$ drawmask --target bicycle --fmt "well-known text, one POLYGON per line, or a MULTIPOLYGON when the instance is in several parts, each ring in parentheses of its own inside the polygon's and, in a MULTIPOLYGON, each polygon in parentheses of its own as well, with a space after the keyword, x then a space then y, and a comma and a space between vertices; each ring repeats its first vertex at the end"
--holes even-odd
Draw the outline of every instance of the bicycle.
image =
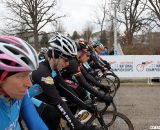
MULTIPOLYGON (((106 102, 102 101, 95 97, 93 97, 90 104, 87 104, 73 94, 63 86, 60 83, 59 86, 60 87, 65 90, 68 96, 72 97, 72 102, 74 101, 75 104, 79 106, 80 109, 84 109, 88 111, 92 115, 90 119, 85 123, 89 125, 94 125, 96 122, 96 124, 98 127, 102 127, 105 130, 118 130, 113 128, 116 126, 120 129, 122 124, 119 120, 121 120, 123 122, 123 126, 127 126, 125 127, 127 128, 122 130, 134 130, 134 128, 131 122, 124 114, 117 112, 116 106, 115 106, 114 102, 106 102), (101 103, 103 103, 103 105, 98 105, 101 103), (97 123, 96 121, 97 119, 97 123)), ((63 125, 62 125, 63 126, 62 128, 63 130, 65 129, 63 125)), ((49 105, 51 108, 52 106, 49 105)), ((47 105, 49 104, 45 104, 47 105)))
POLYGON ((59 86, 64 88, 73 98, 75 100, 80 103, 77 104, 81 107, 81 108, 86 110, 92 114, 91 118, 85 123, 88 125, 94 125, 95 122, 96 124, 96 126, 101 127, 105 130, 117 130, 115 127, 118 127, 118 130, 130 130, 134 130, 134 128, 132 122, 123 114, 119 112, 118 113, 115 105, 113 101, 110 106, 106 102, 103 108, 98 108, 99 105, 97 104, 100 102, 95 96, 92 100, 92 103, 90 104, 85 104, 82 100, 75 96, 67 90, 62 86, 61 85, 59 86), (111 110, 108 110, 109 106, 112 107, 111 110), (120 127, 124 126, 123 127, 123 128, 120 127), (123 121, 123 125, 122 123, 123 121), (106 117, 108 118, 105 118, 106 117))
POLYGON ((106 81, 110 81, 110 80, 114 83, 116 87, 116 91, 119 89, 120 85, 120 80, 118 76, 111 70, 108 70, 104 71, 104 72, 101 78, 101 82, 104 81, 102 79, 106 79, 106 81))
POLYGON ((110 111, 106 111, 102 116, 108 115, 108 117, 104 120, 106 121, 102 120, 101 121, 101 117, 99 117, 96 115, 92 116, 92 119, 91 117, 90 121, 87 122, 87 124, 92 124, 96 123, 98 127, 99 126, 100 126, 105 130, 134 130, 134 128, 131 122, 124 114, 117 112, 110 111), (108 118, 112 118, 114 118, 112 116, 114 115, 115 116, 114 120, 110 121, 111 119, 108 118), (100 124, 97 123, 96 119, 98 119, 98 120, 100 124), (109 117, 110 116, 112 117, 109 117))
MULTIPOLYGON (((99 69, 95 69, 97 70, 94 70, 94 72, 92 72, 95 78, 102 84, 104 84, 110 86, 111 91, 110 89, 110 95, 114 97, 116 93, 117 89, 118 90, 120 86, 120 80, 118 76, 114 74, 115 73, 110 70, 110 71, 107 70, 103 72, 99 69)), ((105 93, 105 95, 108 95, 108 93, 105 93)), ((101 89, 98 90, 101 91, 101 89)))

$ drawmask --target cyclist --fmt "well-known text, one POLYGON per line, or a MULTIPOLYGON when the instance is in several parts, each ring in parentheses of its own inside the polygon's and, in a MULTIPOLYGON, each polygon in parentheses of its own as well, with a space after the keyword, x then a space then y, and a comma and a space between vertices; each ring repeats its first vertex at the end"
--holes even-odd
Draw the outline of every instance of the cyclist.
POLYGON ((88 83, 83 75, 80 70, 80 66, 76 58, 68 59, 67 58, 68 62, 67 63, 65 59, 69 56, 70 56, 74 57, 77 56, 77 52, 76 54, 75 51, 77 48, 74 42, 68 38, 60 34, 58 34, 54 37, 53 37, 49 40, 50 46, 54 49, 56 49, 60 51, 59 55, 62 56, 59 59, 63 68, 65 68, 63 75, 64 79, 66 77, 72 77, 72 76, 78 81, 79 85, 88 91, 102 100, 109 104, 112 102, 112 97, 107 97, 101 94, 97 91, 88 83))
POLYGON ((87 51, 87 47, 85 45, 81 46, 80 44, 79 49, 79 54, 78 58, 81 63, 80 64, 80 68, 82 73, 87 80, 87 81, 100 88, 107 92, 108 90, 109 92, 110 87, 108 86, 106 86, 98 82, 92 75, 87 72, 87 69, 90 69, 90 67, 87 61, 88 61, 90 57, 90 53, 87 51))
POLYGON ((0 120, 1 124, 0 126, 0 130, 20 130, 18 119, 20 113, 26 124, 29 129, 36 130, 40 129, 42 130, 46 130, 48 129, 43 122, 36 111, 26 91, 29 86, 31 86, 31 82, 29 78, 29 73, 34 70, 37 69, 38 65, 38 58, 35 50, 26 42, 19 38, 11 36, 0 36, 0 120))
POLYGON ((89 49, 87 49, 90 53, 90 59, 88 61, 91 67, 91 68, 96 69, 97 69, 97 68, 102 70, 103 71, 107 70, 105 69, 108 68, 106 69, 111 70, 111 68, 110 64, 106 61, 105 61, 99 57, 98 52, 99 54, 99 48, 102 48, 98 46, 102 46, 102 44, 98 41, 94 42, 96 41, 92 41, 90 45, 88 47, 87 43, 84 47, 89 49), (98 47, 98 50, 97 49, 98 47))
POLYGON ((46 54, 48 50, 46 47, 42 47, 39 54, 38 53, 38 57, 39 61, 41 61, 45 59, 46 58, 46 54))
MULTIPOLYGON (((76 130, 88 130, 92 129, 93 130, 98 130, 92 126, 90 126, 82 125, 73 115, 70 110, 67 106, 62 100, 57 89, 59 88, 59 84, 66 87, 67 89, 67 85, 66 85, 58 71, 62 69, 62 67, 57 56, 57 51, 55 50, 52 51, 48 51, 48 58, 44 61, 43 61, 39 64, 39 68, 37 70, 33 71, 31 76, 33 84, 37 84, 41 86, 41 88, 43 91, 40 95, 36 96, 36 98, 50 105, 51 107, 46 106, 45 108, 42 108, 38 110, 43 120, 47 125, 49 128, 50 129, 55 130, 53 129, 57 129, 59 122, 60 115, 66 120, 71 129, 76 130), (57 123, 52 123, 55 122, 57 123)), ((74 50, 75 55, 76 54, 76 50, 74 50)))
MULTIPOLYGON (((104 71, 104 73, 108 73, 110 76, 110 74, 114 77, 115 81, 118 81, 116 84, 118 88, 119 85, 119 79, 114 73, 111 69, 111 68, 110 64, 106 61, 100 58, 96 52, 94 48, 96 46, 92 46, 92 44, 77 44, 81 47, 80 48, 88 50, 86 51, 89 52, 90 56, 89 54, 89 60, 85 63, 83 65, 85 69, 88 73, 84 73, 84 77, 85 76, 89 73, 90 74, 98 81, 100 80, 99 76, 97 76, 99 71, 98 72, 94 70, 96 69, 100 69, 102 72, 100 74, 102 77, 104 71)), ((91 79, 87 79, 88 81, 91 79)), ((93 45, 95 45, 94 43, 93 45)), ((112 92, 114 92, 113 90, 112 92)))

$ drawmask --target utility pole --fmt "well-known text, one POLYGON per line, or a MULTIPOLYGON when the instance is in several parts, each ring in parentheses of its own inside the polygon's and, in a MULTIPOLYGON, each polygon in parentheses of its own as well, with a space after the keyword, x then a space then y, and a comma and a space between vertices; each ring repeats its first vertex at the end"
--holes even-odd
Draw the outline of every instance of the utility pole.
POLYGON ((117 55, 118 54, 117 49, 117 9, 119 5, 120 0, 111 0, 112 7, 113 11, 113 19, 114 17, 113 21, 114 25, 113 23, 114 27, 114 41, 113 45, 114 49, 114 55, 117 55))
POLYGON ((114 55, 117 55, 118 54, 117 49, 117 5, 115 1, 114 6, 114 55))
POLYGON ((117 11, 120 5, 120 9, 123 10, 124 7, 127 1, 128 0, 111 0, 111 2, 114 12, 113 16, 114 20, 113 23, 114 21, 114 46, 113 44, 114 50, 114 55, 118 55, 118 50, 117 35, 117 11))

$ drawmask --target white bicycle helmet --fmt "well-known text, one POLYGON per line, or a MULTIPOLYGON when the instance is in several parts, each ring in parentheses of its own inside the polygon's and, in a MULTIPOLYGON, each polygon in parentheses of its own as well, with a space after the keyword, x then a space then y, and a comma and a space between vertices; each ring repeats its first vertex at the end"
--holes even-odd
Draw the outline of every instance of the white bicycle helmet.
POLYGON ((64 55, 70 56, 72 57, 77 56, 77 47, 74 41, 73 42, 70 38, 66 37, 59 33, 57 33, 57 35, 53 37, 49 40, 50 46, 54 49, 61 51, 64 55))
POLYGON ((32 71, 38 68, 38 59, 37 54, 33 47, 25 41, 19 38, 12 36, 0 36, 0 70, 3 70, 9 72, 17 72, 28 71, 32 71))

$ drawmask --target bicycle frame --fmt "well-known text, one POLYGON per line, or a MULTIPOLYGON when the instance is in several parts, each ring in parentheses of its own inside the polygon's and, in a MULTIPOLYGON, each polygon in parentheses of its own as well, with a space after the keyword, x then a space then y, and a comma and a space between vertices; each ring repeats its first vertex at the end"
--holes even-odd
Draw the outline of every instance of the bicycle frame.
MULTIPOLYGON (((94 105, 88 104, 90 105, 85 104, 81 99, 77 97, 64 87, 60 84, 58 85, 67 92, 65 93, 69 93, 67 94, 69 95, 72 97, 73 101, 75 101, 76 104, 82 108, 86 109, 87 110, 92 113, 96 112, 95 111, 95 107, 92 106, 94 105)), ((108 107, 109 106, 105 103, 106 104, 104 108, 103 107, 102 111, 106 111, 108 107)), ((111 103, 113 106, 114 111, 117 111, 116 107, 114 103, 114 102, 111 103)), ((92 103, 95 103, 96 101, 97 100, 93 101, 92 99, 92 103)))

